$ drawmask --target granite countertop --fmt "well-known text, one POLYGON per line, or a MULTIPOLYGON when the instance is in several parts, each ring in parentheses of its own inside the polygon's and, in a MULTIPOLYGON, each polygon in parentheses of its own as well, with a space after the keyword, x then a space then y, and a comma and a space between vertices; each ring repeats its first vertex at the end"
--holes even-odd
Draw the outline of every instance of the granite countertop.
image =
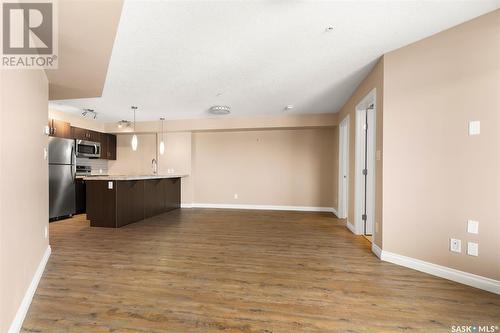
POLYGON ((84 180, 89 181, 95 180, 116 181, 140 180, 156 179, 173 178, 180 178, 188 176, 184 174, 167 174, 165 175, 121 175, 93 176, 89 176, 83 177, 84 180))

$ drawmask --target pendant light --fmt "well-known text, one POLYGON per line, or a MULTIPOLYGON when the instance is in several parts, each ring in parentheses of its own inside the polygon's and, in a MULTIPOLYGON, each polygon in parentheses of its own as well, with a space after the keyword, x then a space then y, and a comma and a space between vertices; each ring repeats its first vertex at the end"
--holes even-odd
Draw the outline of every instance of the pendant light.
POLYGON ((164 122, 165 118, 160 118, 161 122, 161 139, 159 147, 159 151, 161 155, 163 155, 165 151, 164 134, 164 122))
POLYGON ((132 109, 134 114, 133 131, 134 133, 131 142, 131 146, 133 151, 137 151, 138 145, 138 139, 136 134, 135 133, 136 117, 136 113, 137 107, 135 106, 131 106, 131 110, 132 109))

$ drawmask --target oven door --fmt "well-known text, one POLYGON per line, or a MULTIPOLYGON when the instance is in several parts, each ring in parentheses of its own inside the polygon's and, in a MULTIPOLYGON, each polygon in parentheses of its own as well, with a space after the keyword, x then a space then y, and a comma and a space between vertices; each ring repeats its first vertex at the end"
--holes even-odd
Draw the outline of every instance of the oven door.
POLYGON ((77 140, 76 143, 77 143, 76 154, 77 157, 98 158, 100 158, 100 143, 96 142, 81 140, 77 140))

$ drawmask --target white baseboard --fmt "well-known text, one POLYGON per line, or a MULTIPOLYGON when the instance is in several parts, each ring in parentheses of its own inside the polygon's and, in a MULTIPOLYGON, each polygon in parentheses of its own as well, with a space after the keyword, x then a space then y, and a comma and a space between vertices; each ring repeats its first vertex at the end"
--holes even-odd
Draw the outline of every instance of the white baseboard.
POLYGON ((291 211, 296 211, 319 212, 330 212, 336 215, 337 213, 336 209, 332 207, 323 207, 301 206, 293 206, 271 205, 262 205, 240 204, 217 204, 199 203, 195 203, 189 204, 183 203, 185 204, 181 204, 181 208, 204 208, 227 209, 234 209, 257 210, 268 210, 291 211))
POLYGON ((380 259, 382 254, 382 249, 379 247, 373 242, 372 241, 372 245, 371 249, 374 254, 380 259))
POLYGON ((346 226, 353 234, 357 234, 356 230, 354 225, 353 225, 348 221, 346 222, 346 226))
POLYGON ((381 260, 389 262, 443 278, 488 291, 496 294, 500 294, 500 281, 465 272, 413 258, 393 253, 388 251, 382 250, 380 256, 381 260))
POLYGON ((51 253, 51 249, 50 245, 48 245, 34 275, 32 280, 29 286, 17 311, 14 319, 10 326, 8 333, 17 333, 21 330, 23 322, 27 313, 40 280, 43 274, 46 264, 47 263, 51 253))

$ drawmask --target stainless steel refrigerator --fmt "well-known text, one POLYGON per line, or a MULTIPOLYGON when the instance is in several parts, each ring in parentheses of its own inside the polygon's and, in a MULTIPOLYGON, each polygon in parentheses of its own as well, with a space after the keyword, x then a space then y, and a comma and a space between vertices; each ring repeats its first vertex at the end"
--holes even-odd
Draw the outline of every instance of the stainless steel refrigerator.
POLYGON ((75 177, 76 169, 75 140, 51 137, 49 139, 49 218, 52 219, 73 215, 75 212, 75 177))

